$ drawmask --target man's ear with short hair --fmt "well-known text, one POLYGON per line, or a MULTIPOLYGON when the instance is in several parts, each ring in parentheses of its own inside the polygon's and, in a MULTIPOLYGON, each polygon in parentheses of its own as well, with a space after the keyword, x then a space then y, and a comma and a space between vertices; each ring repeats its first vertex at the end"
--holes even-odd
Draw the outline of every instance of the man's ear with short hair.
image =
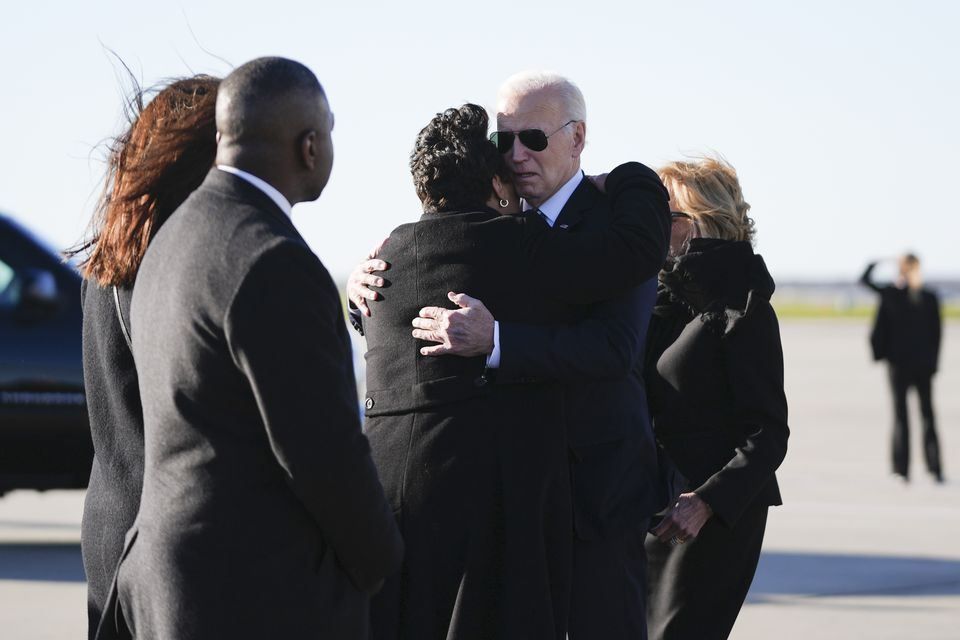
POLYGON ((301 134, 299 147, 300 161, 306 169, 311 171, 316 167, 318 150, 317 143, 317 132, 311 129, 301 134))
POLYGON ((573 137, 574 135, 574 157, 579 157, 583 151, 585 146, 586 126, 585 121, 576 121, 574 124, 573 137))

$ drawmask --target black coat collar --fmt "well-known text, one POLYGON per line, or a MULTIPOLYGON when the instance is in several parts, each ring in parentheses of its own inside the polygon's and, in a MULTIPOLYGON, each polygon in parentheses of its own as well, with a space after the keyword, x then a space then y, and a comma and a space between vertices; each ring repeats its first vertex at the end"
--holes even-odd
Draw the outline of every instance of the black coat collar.
POLYGON ((469 207, 433 212, 424 212, 418 220, 421 221, 433 220, 442 217, 449 216, 487 214, 498 218, 501 214, 488 206, 484 205, 478 205, 469 207))
POLYGON ((775 284, 767 269, 761 256, 755 254, 748 242, 703 238, 693 240, 687 253, 668 265, 661 273, 660 281, 673 295, 692 307, 697 313, 725 308, 744 309, 750 292, 768 301, 774 292, 775 284))

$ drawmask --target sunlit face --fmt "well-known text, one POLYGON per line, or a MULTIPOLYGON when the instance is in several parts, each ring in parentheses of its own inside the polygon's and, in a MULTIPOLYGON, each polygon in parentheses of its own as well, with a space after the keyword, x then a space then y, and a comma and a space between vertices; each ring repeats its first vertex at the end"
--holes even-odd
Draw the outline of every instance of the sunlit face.
POLYGON ((672 221, 669 254, 670 257, 678 257, 685 254, 689 246, 689 242, 694 236, 695 229, 692 219, 683 217, 674 216, 672 221))
POLYGON ((673 184, 668 187, 670 194, 669 207, 672 214, 671 235, 669 253, 669 257, 678 257, 686 253, 690 242, 693 238, 700 236, 698 227, 694 219, 688 215, 677 215, 685 213, 680 207, 674 196, 673 191, 677 185, 673 184))
POLYGON ((899 276, 904 279, 908 278, 911 273, 916 267, 915 263, 910 261, 905 258, 901 257, 898 261, 899 276))
POLYGON ((549 136, 547 147, 541 151, 532 151, 516 138, 511 149, 503 157, 514 175, 514 183, 518 193, 532 206, 538 206, 550 197, 580 169, 580 155, 584 147, 585 125, 582 121, 563 125, 570 119, 561 107, 559 100, 551 90, 541 90, 524 95, 511 97, 501 102, 497 118, 497 130, 517 132, 528 129, 539 129, 549 136))

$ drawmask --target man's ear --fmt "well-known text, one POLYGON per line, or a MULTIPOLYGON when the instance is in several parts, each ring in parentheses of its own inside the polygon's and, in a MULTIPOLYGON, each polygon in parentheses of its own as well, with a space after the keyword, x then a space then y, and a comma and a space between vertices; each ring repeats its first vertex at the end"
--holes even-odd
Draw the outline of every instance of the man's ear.
POLYGON ((301 135, 299 153, 300 151, 300 160, 307 169, 312 171, 315 167, 317 162, 317 132, 314 130, 309 130, 301 135))
POLYGON ((574 129, 573 133, 574 137, 573 157, 579 157, 583 150, 585 145, 586 125, 585 121, 578 121, 574 123, 574 129))

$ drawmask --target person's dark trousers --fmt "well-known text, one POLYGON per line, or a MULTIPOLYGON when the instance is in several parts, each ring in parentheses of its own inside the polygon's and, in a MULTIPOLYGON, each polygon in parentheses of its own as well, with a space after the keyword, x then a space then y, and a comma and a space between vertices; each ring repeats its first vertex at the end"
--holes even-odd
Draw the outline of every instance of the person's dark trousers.
POLYGON ((647 559, 644 546, 649 520, 645 520, 634 530, 615 538, 609 537, 597 540, 585 540, 575 539, 573 547, 573 574, 568 633, 568 640, 646 640, 647 559))
POLYGON ((942 476, 938 439, 935 427, 935 421, 932 402, 931 373, 912 371, 908 368, 891 366, 889 372, 895 415, 892 449, 893 466, 894 472, 906 478, 909 472, 910 446, 907 399, 908 390, 912 387, 916 388, 919 397, 923 428, 923 438, 925 462, 930 473, 940 480, 942 476))

